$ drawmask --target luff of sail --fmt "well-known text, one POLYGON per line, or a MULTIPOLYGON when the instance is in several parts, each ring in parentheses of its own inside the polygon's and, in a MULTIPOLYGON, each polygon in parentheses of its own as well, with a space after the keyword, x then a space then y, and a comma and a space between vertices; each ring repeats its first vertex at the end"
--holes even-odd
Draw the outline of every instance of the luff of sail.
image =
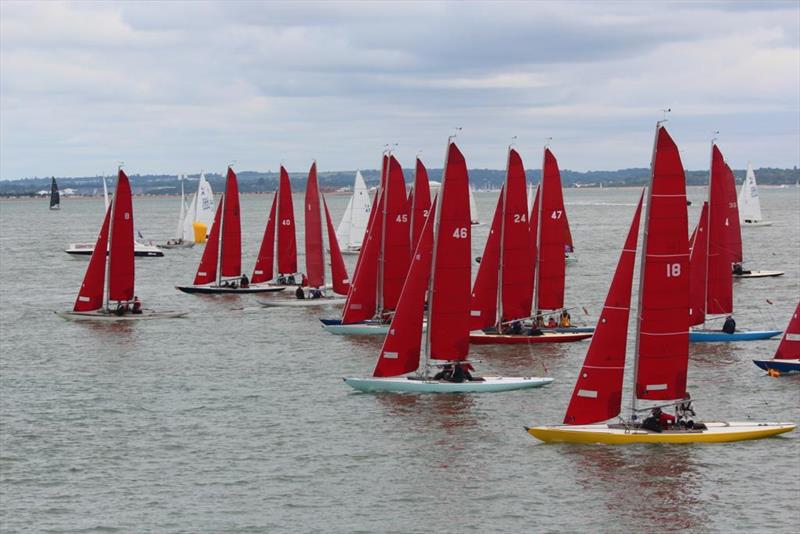
POLYGON ((632 221, 601 313, 581 370, 578 376, 564 420, 564 424, 577 425, 590 424, 607 420, 620 414, 625 364, 628 326, 635 260, 641 210, 644 193, 642 193, 632 221))
POLYGON ((648 198, 642 254, 635 363, 635 398, 647 400, 673 400, 685 398, 688 360, 689 314, 689 262, 685 175, 678 148, 664 127, 660 123, 657 128, 648 198))
POLYGON ((451 141, 448 148, 443 174, 437 209, 431 283, 428 311, 428 354, 430 359, 455 360, 464 360, 468 354, 469 336, 471 265, 471 223, 469 215, 469 180, 465 159, 456 145, 451 141))
POLYGON ((135 277, 134 260, 134 225, 131 190, 128 178, 121 168, 118 173, 118 179, 112 203, 111 225, 109 230, 108 287, 108 300, 113 301, 132 301, 134 294, 134 281, 135 277))
POLYGON ((344 214, 336 232, 338 241, 341 246, 348 250, 358 250, 362 245, 370 218, 372 205, 366 185, 360 171, 357 171, 354 183, 353 194, 349 200, 344 214))

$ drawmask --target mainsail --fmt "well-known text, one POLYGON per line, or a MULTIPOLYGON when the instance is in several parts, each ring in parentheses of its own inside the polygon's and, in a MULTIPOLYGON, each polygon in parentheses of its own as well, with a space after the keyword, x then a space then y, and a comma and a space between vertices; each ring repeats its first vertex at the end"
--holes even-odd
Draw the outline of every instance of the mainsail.
POLYGON ((313 162, 309 172, 305 195, 305 241, 306 271, 309 286, 318 288, 325 285, 323 241, 322 233, 320 193, 318 184, 316 162, 313 162))
POLYGON ((297 272, 297 258, 295 226, 291 187, 289 176, 285 168, 281 165, 278 193, 277 216, 278 228, 277 233, 278 267, 278 274, 293 274, 297 272))
POLYGON ((134 226, 131 189, 128 178, 121 168, 118 173, 118 179, 112 203, 109 233, 108 282, 108 301, 132 301, 134 294, 134 226))
POLYGON ((704 202, 697 225, 690 240, 690 326, 695 326, 705 322, 706 304, 705 306, 706 295, 708 247, 708 202, 704 202))
POLYGON ((368 190, 360 171, 357 171, 354 184, 353 193, 349 200, 344 214, 336 232, 338 241, 341 246, 348 250, 357 250, 361 247, 367 229, 367 225, 370 218, 371 208, 371 203, 368 190))
POLYGON ((240 277, 242 272, 241 263, 241 229, 238 185, 237 178, 233 170, 229 167, 227 171, 226 185, 221 222, 220 267, 220 279, 226 277, 240 277))
POLYGON ((707 294, 706 298, 706 314, 728 314, 733 312, 733 292, 732 263, 741 262, 741 237, 734 179, 733 175, 716 144, 712 144, 712 154, 708 196, 709 214, 707 294))
POLYGON ((786 329, 774 356, 774 359, 800 359, 800 301, 797 306, 786 329))
POLYGON ((266 282, 273 278, 274 255, 275 239, 275 219, 278 194, 277 191, 274 195, 260 247, 253 273, 250 282, 256 284, 266 282))
POLYGON ((60 196, 58 187, 56 181, 54 177, 52 177, 51 182, 51 187, 49 203, 49 208, 52 210, 56 210, 60 208, 60 196))
POLYGON ((431 208, 431 199, 428 175, 427 170, 421 160, 417 157, 416 162, 413 190, 411 194, 413 195, 410 212, 411 220, 411 251, 415 250, 431 208))
POLYGON ((540 206, 538 217, 538 262, 536 292, 536 309, 553 310, 563 308, 564 300, 566 263, 565 258, 564 206, 560 174, 557 161, 549 148, 545 148, 543 163, 540 206))
POLYGON ((751 163, 748 163, 745 179, 738 196, 738 205, 741 223, 756 223, 762 221, 762 216, 758 191, 754 171, 751 163))

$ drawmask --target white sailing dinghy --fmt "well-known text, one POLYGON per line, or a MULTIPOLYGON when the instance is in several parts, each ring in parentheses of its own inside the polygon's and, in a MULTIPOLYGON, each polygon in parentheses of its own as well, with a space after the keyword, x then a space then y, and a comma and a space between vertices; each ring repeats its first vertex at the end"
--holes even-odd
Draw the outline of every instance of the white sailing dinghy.
POLYGON ((341 254, 356 255, 360 252, 370 216, 371 210, 371 202, 368 190, 360 171, 357 171, 354 183, 352 196, 349 200, 344 214, 336 231, 337 240, 341 246, 341 254))
POLYGON ((469 187, 469 196, 470 218, 470 224, 473 226, 478 226, 482 224, 479 218, 478 214, 477 205, 474 194, 474 188, 471 184, 469 187))
POLYGON ((469 347, 471 224, 467 207, 469 202, 469 184, 466 164, 463 156, 451 138, 448 144, 441 189, 433 209, 433 217, 428 217, 409 269, 389 332, 385 339, 372 378, 344 378, 345 382, 355 389, 366 392, 409 392, 432 393, 496 392, 539 387, 553 382, 552 378, 528 377, 470 377, 465 370, 471 367, 467 359, 469 347), (427 315, 428 323, 424 352, 421 347, 423 315, 427 315), (453 373, 449 380, 444 377, 445 366, 451 366, 453 373), (420 367, 420 356, 423 351, 424 361, 420 367), (441 373, 431 373, 438 368, 444 369, 441 373))
POLYGON ((108 208, 78 295, 72 311, 57 312, 58 315, 68 320, 100 320, 125 321, 162 318, 173 318, 187 315, 181 312, 165 311, 159 312, 145 308, 141 308, 134 291, 135 273, 134 263, 133 214, 130 184, 124 171, 120 168, 113 200, 108 208), (102 253, 103 249, 109 251, 107 255, 102 253))
POLYGON ((211 231, 216 210, 215 202, 212 189, 209 183, 206 179, 204 173, 200 173, 197 190, 194 194, 189 204, 186 215, 183 222, 184 227, 183 231, 184 239, 193 238, 196 244, 200 244, 205 243, 211 231))
POLYGON ((58 187, 56 182, 55 177, 52 177, 51 184, 51 188, 49 202, 49 210, 60 210, 60 195, 58 187))
MULTIPOLYGON (((324 207, 328 234, 331 263, 332 286, 333 294, 346 295, 349 289, 349 280, 325 200, 320 191, 317 176, 316 162, 314 162, 309 172, 304 202, 305 224, 305 251, 308 292, 301 289, 294 294, 298 297, 294 300, 280 299, 259 302, 266 307, 313 307, 337 305, 345 302, 345 298, 338 298, 324 294, 325 282, 324 253, 321 211, 324 207)), ((263 243, 267 242, 269 250, 261 250, 270 257, 270 261, 261 261, 261 275, 264 268, 272 270, 272 252, 269 236, 265 236, 263 243)), ((258 266, 254 271, 253 278, 259 271, 258 266)))
POLYGON ((195 246, 193 228, 187 228, 186 222, 188 210, 185 199, 184 187, 185 175, 178 177, 181 185, 180 210, 175 237, 158 247, 166 249, 189 248, 195 246))
POLYGON ((746 175, 738 196, 738 203, 741 226, 742 228, 755 227, 770 226, 774 223, 763 219, 761 211, 760 202, 754 171, 751 163, 748 164, 746 175))
POLYGON ((562 425, 525 428, 531 435, 545 442, 624 444, 635 443, 669 443, 728 442, 762 438, 795 430, 793 423, 719 422, 668 424, 668 419, 657 418, 661 408, 688 403, 687 385, 690 294, 688 241, 682 237, 688 234, 685 176, 678 149, 660 121, 656 130, 643 240, 633 377, 634 383, 630 418, 617 423, 601 423, 621 414, 629 312, 633 276, 638 215, 634 219, 594 336, 579 375, 562 425), (652 416, 641 422, 638 414, 652 410, 652 416))
POLYGON ((210 235, 199 265, 193 285, 175 287, 184 293, 203 294, 239 294, 262 293, 280 291, 285 288, 278 288, 254 285, 242 274, 241 263, 241 229, 238 185, 236 176, 232 168, 227 167, 226 188, 216 212, 210 235))

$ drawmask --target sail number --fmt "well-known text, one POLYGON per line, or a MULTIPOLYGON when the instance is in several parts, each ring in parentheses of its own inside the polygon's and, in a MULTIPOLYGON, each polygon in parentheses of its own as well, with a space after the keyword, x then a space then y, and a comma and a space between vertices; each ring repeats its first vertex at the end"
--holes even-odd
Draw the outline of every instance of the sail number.
POLYGON ((291 219, 284 219, 282 220, 281 221, 281 225, 286 226, 291 226, 292 224, 291 219))
POLYGON ((453 233, 452 235, 454 238, 461 239, 466 239, 468 235, 467 232, 467 228, 463 227, 459 228, 456 228, 453 233))
POLYGON ((406 214, 398 214, 396 217, 396 222, 399 223, 407 223, 408 221, 408 215, 406 214))
POLYGON ((674 263, 670 264, 666 264, 667 273, 667 277, 679 277, 681 274, 681 265, 678 263, 674 263))
POLYGON ((555 220, 558 219, 560 219, 563 212, 563 210, 554 210, 551 215, 551 218, 555 220))
POLYGON ((514 214, 514 223, 526 222, 526 214, 514 214))

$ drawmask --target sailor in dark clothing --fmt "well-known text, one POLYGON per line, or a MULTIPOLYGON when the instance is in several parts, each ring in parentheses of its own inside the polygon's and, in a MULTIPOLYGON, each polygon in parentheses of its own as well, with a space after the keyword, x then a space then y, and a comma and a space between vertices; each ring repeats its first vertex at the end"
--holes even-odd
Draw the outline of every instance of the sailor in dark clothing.
POLYGON ((728 315, 725 320, 722 329, 723 332, 729 334, 734 334, 736 327, 736 323, 732 316, 728 315))
POLYGON ((322 293, 320 289, 318 288, 313 288, 311 289, 310 290, 310 295, 311 299, 317 299, 322 298, 322 293))
POLYGON ((459 383, 464 382, 467 378, 465 371, 461 364, 456 364, 453 373, 451 380, 453 382, 459 383))
POLYGON ((514 321, 511 325, 510 329, 509 334, 514 335, 521 335, 522 333, 522 323, 519 321, 514 321))
POLYGON ((435 380, 445 380, 449 381, 452 377, 453 373, 453 369, 451 364, 447 364, 432 378, 435 380))
POLYGON ((734 263, 732 273, 735 275, 742 275, 743 273, 743 269, 741 264, 739 263, 734 263))
POLYGON ((248 288, 249 286, 249 279, 246 274, 242 274, 241 278, 240 285, 243 288, 248 288))
POLYGON ((539 336, 543 335, 543 333, 535 323, 533 324, 532 324, 527 334, 529 336, 539 336))
POLYGON ((133 314, 140 314, 142 313, 142 309, 141 302, 138 296, 134 296, 132 311, 133 314))
POLYGON ((305 299, 305 294, 303 289, 302 286, 298 286, 295 292, 295 295, 298 300, 302 300, 305 299))

